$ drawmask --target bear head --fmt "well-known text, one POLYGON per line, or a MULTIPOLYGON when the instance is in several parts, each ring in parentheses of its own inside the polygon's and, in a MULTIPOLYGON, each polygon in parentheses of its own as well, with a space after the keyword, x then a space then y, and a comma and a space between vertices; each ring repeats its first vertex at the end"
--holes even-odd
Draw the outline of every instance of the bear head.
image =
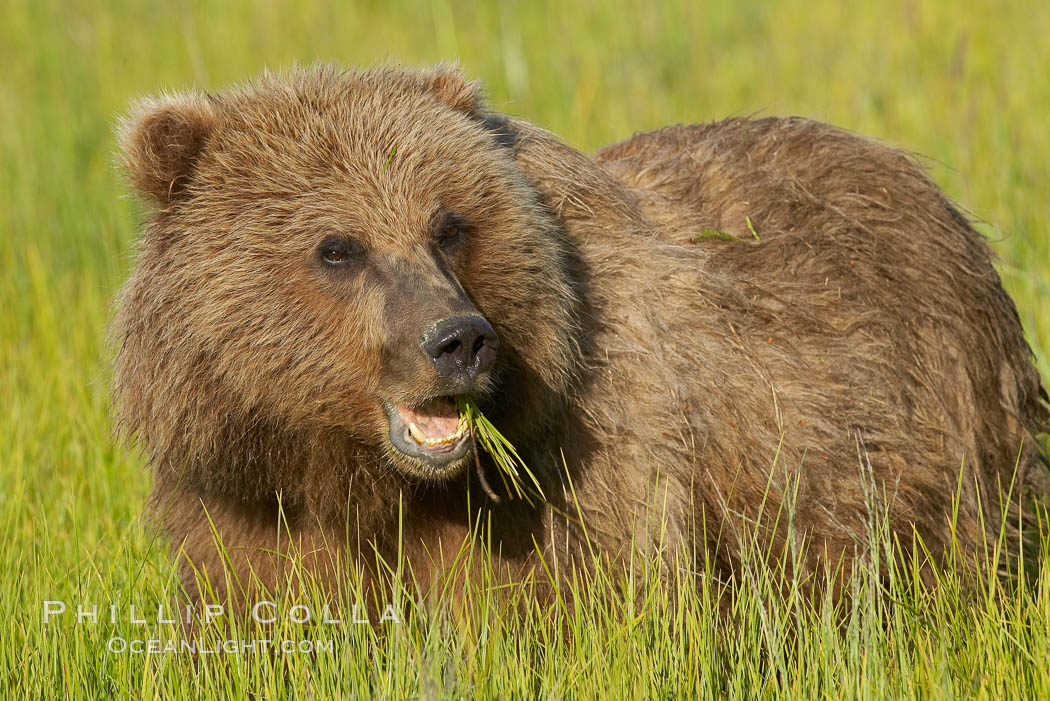
POLYGON ((280 470, 305 445, 340 469, 357 460, 386 465, 410 481, 448 481, 474 462, 472 439, 460 419, 457 398, 471 396, 515 442, 527 442, 551 416, 551 403, 571 388, 578 364, 578 294, 571 275, 571 247, 536 187, 515 163, 514 146, 498 115, 486 112, 478 88, 450 66, 423 72, 387 68, 358 72, 318 65, 260 79, 218 94, 164 95, 138 103, 119 131, 124 170, 150 209, 134 270, 122 292, 114 328, 118 421, 142 443, 155 466, 182 471, 206 488, 243 493, 293 489, 297 475, 280 470))

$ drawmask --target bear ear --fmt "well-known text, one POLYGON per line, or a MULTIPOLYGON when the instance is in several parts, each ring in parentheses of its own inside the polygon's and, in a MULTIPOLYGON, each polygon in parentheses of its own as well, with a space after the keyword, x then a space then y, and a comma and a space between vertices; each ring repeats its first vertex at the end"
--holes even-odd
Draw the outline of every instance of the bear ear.
POLYGON ((467 81, 458 65, 452 64, 440 64, 424 75, 423 80, 424 89, 436 98, 453 109, 474 116, 480 109, 483 101, 480 81, 467 81))
POLYGON ((139 101, 119 127, 118 139, 123 156, 122 163, 132 184, 140 193, 165 206, 178 200, 185 194, 197 162, 217 121, 215 107, 206 96, 194 93, 180 96, 166 95, 139 101))
POLYGON ((493 133, 496 142, 501 146, 514 147, 518 136, 511 126, 510 121, 506 116, 486 109, 483 92, 480 81, 467 81, 457 64, 440 64, 424 76, 424 89, 432 95, 449 106, 478 120, 483 127, 493 133))

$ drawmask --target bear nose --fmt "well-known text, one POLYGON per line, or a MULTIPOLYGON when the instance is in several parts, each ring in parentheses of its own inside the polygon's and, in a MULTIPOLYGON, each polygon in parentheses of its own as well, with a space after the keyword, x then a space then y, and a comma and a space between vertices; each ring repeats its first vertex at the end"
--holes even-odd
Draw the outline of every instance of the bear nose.
POLYGON ((496 357, 499 345, 499 340, 490 324, 481 316, 468 316, 447 318, 437 323, 422 339, 422 347, 442 378, 453 381, 466 382, 473 382, 480 373, 490 368, 496 357))

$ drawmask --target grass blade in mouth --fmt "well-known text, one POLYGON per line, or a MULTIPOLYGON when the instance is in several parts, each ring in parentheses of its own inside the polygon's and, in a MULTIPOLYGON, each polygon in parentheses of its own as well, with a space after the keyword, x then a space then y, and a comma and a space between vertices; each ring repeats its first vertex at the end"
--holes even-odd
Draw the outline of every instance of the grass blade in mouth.
POLYGON ((516 493, 518 498, 523 498, 531 504, 530 492, 535 486, 535 493, 544 498, 541 486, 535 475, 526 465, 514 447, 480 411, 473 399, 463 396, 457 396, 457 401, 460 413, 466 418, 475 441, 493 458, 508 493, 516 493), (531 486, 523 482, 522 474, 526 475, 531 482, 531 486))

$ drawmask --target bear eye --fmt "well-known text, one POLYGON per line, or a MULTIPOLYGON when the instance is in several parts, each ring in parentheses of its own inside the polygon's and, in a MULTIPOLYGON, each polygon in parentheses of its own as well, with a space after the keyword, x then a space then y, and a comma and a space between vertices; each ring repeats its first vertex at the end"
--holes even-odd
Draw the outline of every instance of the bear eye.
POLYGON ((359 257, 359 245, 344 238, 338 237, 328 237, 317 247, 318 255, 327 266, 338 267, 346 265, 359 257))
POLYGON ((437 244, 443 248, 454 248, 465 240, 467 226, 465 220, 458 214, 451 212, 445 212, 435 229, 434 238, 437 244))
POLYGON ((463 238, 463 230, 458 225, 449 225, 442 228, 438 234, 438 243, 444 247, 448 247, 457 243, 463 238))

